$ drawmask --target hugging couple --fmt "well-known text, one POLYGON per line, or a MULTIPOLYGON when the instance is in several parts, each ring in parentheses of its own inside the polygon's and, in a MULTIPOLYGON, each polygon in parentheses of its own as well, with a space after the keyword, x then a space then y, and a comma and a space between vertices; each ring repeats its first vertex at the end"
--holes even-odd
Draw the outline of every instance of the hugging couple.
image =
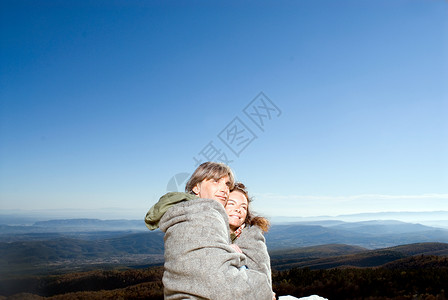
POLYGON ((244 185, 236 182, 232 171, 226 164, 214 162, 204 162, 196 169, 186 184, 185 192, 170 192, 163 196, 147 213, 145 219, 146 226, 152 231, 159 227, 165 234, 165 258, 163 279, 164 291, 164 298, 168 300, 191 299, 236 300, 272 300, 276 298, 272 290, 270 258, 267 250, 263 233, 268 230, 269 223, 265 218, 253 216, 250 210, 250 199, 244 185))

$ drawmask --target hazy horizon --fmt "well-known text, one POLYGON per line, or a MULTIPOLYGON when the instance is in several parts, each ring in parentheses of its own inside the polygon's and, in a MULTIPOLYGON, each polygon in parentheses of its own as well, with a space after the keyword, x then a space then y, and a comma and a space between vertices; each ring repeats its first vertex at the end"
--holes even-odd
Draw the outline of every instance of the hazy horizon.
MULTIPOLYGON (((8 209, 0 211, 0 217, 10 216, 15 217, 31 216, 40 220, 63 219, 88 219, 111 220, 137 220, 141 219, 143 223, 145 212, 142 217, 137 213, 133 212, 123 213, 122 208, 103 208, 104 215, 100 215, 97 210, 83 209, 85 210, 78 210, 42 209, 38 210, 16 209, 8 209)), ((394 211, 363 212, 351 214, 331 215, 299 216, 301 215, 276 215, 268 216, 268 218, 278 220, 282 218, 290 220, 337 220, 349 219, 370 220, 368 218, 376 216, 391 216, 391 220, 401 215, 403 219, 411 220, 414 216, 418 220, 423 220, 432 221, 426 217, 430 215, 433 217, 439 215, 443 217, 448 217, 448 211, 440 210, 434 211, 394 211)), ((438 221, 438 219, 434 219, 434 221, 438 221)))

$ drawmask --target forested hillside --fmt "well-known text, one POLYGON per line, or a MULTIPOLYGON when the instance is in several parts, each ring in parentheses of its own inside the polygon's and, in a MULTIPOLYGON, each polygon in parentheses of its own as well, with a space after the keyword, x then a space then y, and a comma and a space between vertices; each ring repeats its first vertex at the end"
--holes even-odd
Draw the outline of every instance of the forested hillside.
MULTIPOLYGON (((419 256, 413 258, 411 265, 407 266, 407 261, 402 261, 396 264, 378 268, 341 268, 322 270, 311 270, 307 268, 296 268, 289 270, 273 272, 273 288, 277 295, 292 295, 299 297, 317 294, 332 300, 363 299, 390 299, 397 300, 408 299, 433 300, 438 299, 442 300, 447 298, 448 266, 448 259, 432 256, 419 256)), ((16 282, 14 288, 11 281, 1 280, 1 294, 0 299, 57 299, 150 299, 159 300, 163 299, 163 286, 161 280, 163 269, 159 267, 142 270, 110 271, 96 271, 84 273, 78 273, 29 279, 16 282), (9 290, 7 294, 5 289, 9 283, 9 290)))
MULTIPOLYGON (((285 257, 291 263, 285 264, 278 258, 282 255, 280 251, 273 253, 273 287, 277 295, 293 295, 299 297, 316 294, 335 300, 358 299, 447 299, 448 263, 447 244, 435 243, 425 243, 400 246, 381 250, 367 250, 357 247, 342 245, 329 245, 284 251, 285 257), (325 261, 327 265, 323 263, 310 267, 295 267, 295 259, 325 261), (381 259, 383 253, 400 253, 399 258, 388 261, 381 259), (362 265, 358 263, 364 261, 358 257, 366 258, 362 265), (354 268, 354 261, 360 265, 354 268), (439 253, 434 255, 428 253, 439 253)), ((163 267, 152 267, 150 268, 118 270, 100 270, 44 276, 29 276, 18 278, 1 278, 0 283, 0 299, 163 299, 163 288, 162 281, 163 267)))

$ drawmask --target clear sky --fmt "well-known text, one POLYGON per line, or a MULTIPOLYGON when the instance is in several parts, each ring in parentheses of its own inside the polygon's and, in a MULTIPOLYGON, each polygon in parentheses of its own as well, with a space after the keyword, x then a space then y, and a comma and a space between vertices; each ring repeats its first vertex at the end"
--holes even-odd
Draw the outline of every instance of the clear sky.
POLYGON ((332 215, 362 212, 448 210, 448 2, 440 0, 401 0, 225 1, 99 1, 45 0, 39 1, 3 0, 0 5, 0 208, 3 213, 15 209, 53 209, 81 214, 85 211, 104 219, 107 211, 115 211, 115 218, 140 218, 173 183, 169 184, 174 175, 182 186, 182 173, 192 173, 197 161, 209 157, 229 160, 239 180, 244 182, 255 197, 254 210, 269 216, 301 216, 332 215))

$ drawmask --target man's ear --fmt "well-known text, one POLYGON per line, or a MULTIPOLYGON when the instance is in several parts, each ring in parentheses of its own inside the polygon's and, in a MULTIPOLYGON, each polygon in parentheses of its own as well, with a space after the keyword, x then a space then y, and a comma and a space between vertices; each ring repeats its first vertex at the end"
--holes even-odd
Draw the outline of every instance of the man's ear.
POLYGON ((200 189, 199 184, 200 183, 196 184, 197 185, 193 187, 192 191, 197 195, 199 195, 200 189))

